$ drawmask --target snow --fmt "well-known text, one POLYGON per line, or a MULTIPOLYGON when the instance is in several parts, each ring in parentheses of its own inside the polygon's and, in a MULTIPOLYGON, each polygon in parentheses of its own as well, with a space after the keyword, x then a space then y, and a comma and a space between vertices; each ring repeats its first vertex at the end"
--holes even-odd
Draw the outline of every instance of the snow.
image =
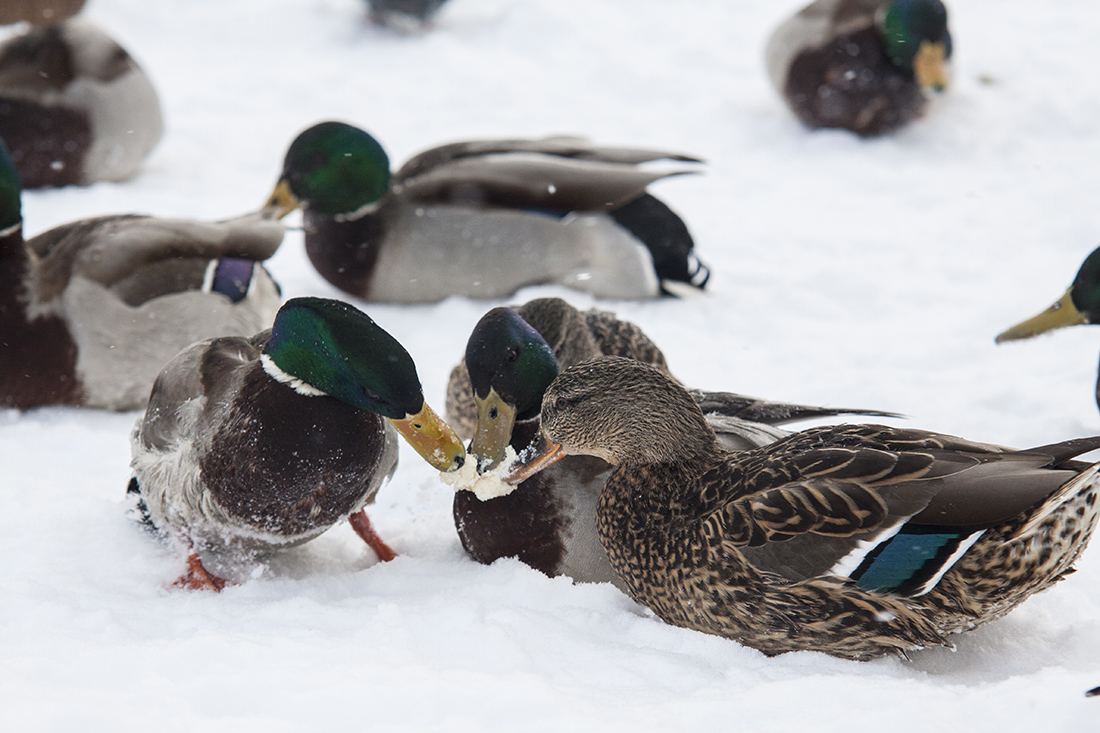
MULTIPOLYGON (((1095 2, 1072 0, 1042 5, 1015 0, 955 0, 950 9, 956 49, 954 87, 922 121, 892 137, 874 140, 801 129, 771 90, 761 58, 768 32, 802 0, 450 0, 431 32, 403 37, 367 25, 361 0, 227 0, 179 3, 92 0, 85 11, 143 63, 163 98, 167 133, 137 178, 125 183, 24 194, 27 233, 81 217, 122 211, 222 219, 259 207, 273 187, 286 147, 297 132, 320 119, 344 119, 372 130, 397 164, 430 145, 456 139, 577 133, 598 141, 679 150, 707 158, 705 173, 657 182, 651 189, 685 217, 714 276, 706 296, 672 301, 602 302, 558 288, 526 289, 514 301, 560 294, 579 306, 610 308, 641 325, 665 350, 674 373, 690 385, 818 404, 871 407, 906 413, 910 425, 1021 447, 1097 433, 1100 419, 1093 396, 1100 345, 1093 329, 1077 328, 1032 341, 994 346, 995 334, 1054 302, 1100 237, 1100 104, 1092 71, 1100 65, 1095 2)), ((450 517, 453 492, 409 447, 369 516, 400 557, 380 565, 346 524, 259 567, 254 580, 215 595, 174 590, 182 556, 145 534, 125 513, 130 429, 137 415, 51 408, 0 413, 0 726, 5 730, 291 731, 348 728, 392 731, 881 729, 1096 730, 1100 701, 1082 695, 1100 682, 1100 555, 1087 550, 1074 575, 999 621, 957 638, 957 647, 858 664, 807 652, 769 658, 735 643, 665 625, 613 588, 547 578, 512 560, 481 567, 463 555, 450 517)), ((415 356, 429 403, 442 408, 445 380, 477 318, 495 303, 452 299, 429 307, 364 306, 415 356)), ((286 296, 338 294, 308 266, 299 232, 292 232, 270 265, 286 296)))

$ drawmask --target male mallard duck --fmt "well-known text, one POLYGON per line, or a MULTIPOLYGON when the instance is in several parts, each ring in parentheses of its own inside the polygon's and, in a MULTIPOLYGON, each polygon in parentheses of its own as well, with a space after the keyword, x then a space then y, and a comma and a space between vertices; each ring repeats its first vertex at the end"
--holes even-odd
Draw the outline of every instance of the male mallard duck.
POLYGON ((91 183, 104 180, 121 180, 131 176, 162 136, 163 122, 157 95, 144 72, 125 50, 86 20, 74 18, 52 26, 34 29, 0 43, 0 139, 4 140, 27 188, 91 183))
POLYGON ((421 29, 435 16, 446 0, 366 0, 370 10, 370 17, 373 22, 390 27, 403 32, 411 32, 421 29))
POLYGON ((176 584, 193 588, 221 588, 225 582, 207 571, 198 557, 201 550, 222 561, 239 553, 287 546, 311 540, 345 517, 382 560, 392 559, 393 552, 373 531, 363 508, 396 469, 398 431, 431 465, 444 472, 461 466, 466 452, 460 440, 425 403, 413 360, 400 344, 362 312, 342 302, 317 298, 294 298, 281 307, 271 329, 250 338, 216 338, 194 344, 167 364, 154 385, 147 412, 137 425, 132 439, 134 476, 129 491, 140 496, 147 518, 159 529, 173 531, 190 549, 187 572, 176 584))
POLYGON ((673 173, 638 169, 636 164, 661 159, 696 161, 686 156, 657 151, 596 147, 575 138, 463 142, 433 148, 413 158, 391 178, 388 159, 380 144, 365 131, 339 122, 323 122, 306 130, 290 145, 279 182, 265 207, 266 214, 281 217, 302 206, 308 255, 321 275, 345 292, 373 302, 432 302, 454 294, 484 299, 505 296, 524 286, 550 282, 614 298, 656 297, 672 280, 703 288, 708 272, 692 255, 693 242, 682 221, 668 207, 645 192, 647 184, 673 173))
POLYGON ((20 22, 28 22, 34 25, 49 25, 59 23, 77 13, 83 8, 86 0, 5 0, 0 6, 0 25, 14 24, 20 22))
POLYGON ((692 397, 664 371, 621 357, 599 357, 565 370, 546 391, 542 407, 542 449, 506 480, 517 482, 561 455, 596 455, 615 466, 598 501, 597 530, 611 562, 635 598, 669 623, 731 638, 769 654, 811 649, 854 659, 948 643, 947 637, 998 617, 1068 574, 1098 521, 1097 465, 1071 460, 1100 446, 1100 438, 1077 439, 1021 452, 925 431, 872 425, 842 425, 809 429, 754 450, 732 453, 721 448, 692 397))
POLYGON ((280 303, 278 288, 259 262, 274 254, 283 237, 283 226, 254 216, 218 223, 136 216, 112 216, 78 221, 57 227, 24 242, 22 231, 21 196, 18 172, 0 141, 0 338, 3 354, 0 364, 0 407, 26 408, 57 403, 121 410, 143 408, 158 372, 179 350, 200 339, 216 335, 248 335, 270 325, 280 303))
MULTIPOLYGON (((1030 338, 1055 329, 1076 325, 1100 324, 1100 248, 1096 248, 1083 262, 1073 282, 1062 297, 1046 310, 1034 317, 1016 325, 997 336, 996 343, 1030 338)), ((1100 378, 1099 376, 1096 391, 1096 401, 1100 407, 1100 378)))
MULTIPOLYGON (((537 436, 542 395, 561 369, 602 353, 628 357, 668 370, 663 353, 636 325, 599 310, 580 311, 558 297, 533 300, 518 308, 493 308, 478 322, 468 341, 465 359, 452 372, 448 392, 447 419, 461 436, 474 438, 470 450, 486 468, 500 461, 509 445, 519 454, 537 436)), ((595 534, 596 501, 611 468, 603 459, 572 455, 503 496, 483 500, 468 490, 456 490, 453 509, 456 527, 464 548, 477 561, 488 564, 502 557, 513 557, 549 575, 566 575, 580 582, 611 582, 623 588, 595 534)), ((856 412, 771 402, 729 393, 709 393, 693 390, 691 394, 707 413, 707 421, 727 449, 745 449, 767 444, 786 434, 773 425, 806 418, 856 412)))
POLYGON ((940 0, 816 0, 777 28, 766 47, 766 66, 775 86, 797 117, 810 128, 839 127, 864 135, 875 135, 899 128, 922 114, 927 104, 926 89, 939 91, 947 87, 948 77, 945 64, 952 54, 952 41, 947 25, 947 11, 940 0))

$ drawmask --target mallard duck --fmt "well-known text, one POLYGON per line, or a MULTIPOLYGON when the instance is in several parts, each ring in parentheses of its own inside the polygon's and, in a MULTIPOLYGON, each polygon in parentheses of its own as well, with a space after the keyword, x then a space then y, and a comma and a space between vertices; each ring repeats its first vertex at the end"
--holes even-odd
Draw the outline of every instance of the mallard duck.
POLYGON ((1072 459, 1100 447, 1100 436, 1018 451, 926 431, 871 425, 815 427, 753 450, 733 453, 721 448, 692 397, 663 371, 630 359, 604 356, 567 368, 549 387, 542 402, 542 445, 505 478, 516 483, 563 455, 594 455, 614 465, 597 505, 597 531, 611 563, 634 597, 668 623, 734 639, 769 654, 811 649, 854 660, 948 643, 949 636, 1000 616, 1069 573, 1098 521, 1097 483, 1099 467, 1072 459))
POLYGON ((79 17, 14 36, 0 45, 0 136, 5 142, 27 188, 88 184, 98 181, 118 181, 132 176, 163 134, 162 112, 154 89, 144 72, 125 50, 89 22, 79 17))
POLYGON ((393 551, 375 534, 363 509, 396 468, 398 432, 432 465, 443 472, 461 467, 466 452, 460 440, 424 401, 415 366, 405 348, 361 311, 342 302, 318 298, 294 298, 281 307, 270 330, 251 337, 214 338, 191 345, 165 366, 154 385, 146 413, 136 426, 132 441, 133 478, 128 491, 139 496, 147 519, 160 530, 177 536, 189 550, 187 571, 176 583, 184 587, 221 589, 226 581, 205 568, 199 553, 231 565, 251 553, 306 542, 345 518, 382 560, 392 559, 393 551))
POLYGON ((375 23, 391 27, 403 32, 411 32, 423 28, 438 12, 446 0, 366 0, 370 10, 370 18, 375 23))
POLYGON ((875 135, 895 130, 923 114, 928 102, 927 90, 941 91, 949 84, 946 63, 952 55, 952 40, 948 29, 946 8, 940 0, 816 0, 779 26, 766 45, 766 65, 774 85, 797 117, 810 128, 830 127, 847 129, 862 135, 875 135))
POLYGON ((83 8, 86 0, 5 0, 0 6, 0 25, 14 24, 20 22, 28 22, 35 25, 49 25, 59 23, 77 13, 83 8))
MULTIPOLYGON (((515 308, 493 308, 477 323, 468 341, 465 358, 452 372, 448 391, 447 420, 463 438, 474 437, 469 451, 488 469, 503 459, 507 445, 521 453, 537 435, 542 395, 561 369, 603 353, 629 357, 667 371, 667 363, 660 349, 634 324, 600 310, 579 311, 561 298, 542 298, 515 308)), ((505 495, 484 501, 469 490, 456 490, 453 508, 456 527, 464 549, 477 561, 488 564, 502 557, 514 557, 549 575, 565 575, 582 582, 608 582, 623 587, 600 545, 595 531, 596 501, 611 468, 604 460, 588 456, 570 456, 505 495)), ((767 444, 787 434, 774 426, 795 420, 860 411, 777 403, 741 395, 690 391, 707 414, 707 422, 728 449, 745 449, 767 444)))
MULTIPOLYGON (((1042 313, 1016 325, 997 336, 995 340, 998 344, 1010 341, 1026 339, 1060 328, 1077 325, 1100 324, 1100 248, 1096 248, 1083 262, 1073 282, 1062 297, 1042 313)), ((1100 377, 1098 377, 1096 392, 1096 401, 1100 407, 1100 377)))
POLYGON ((281 224, 254 216, 214 223, 140 216, 111 216, 77 221, 51 229, 27 241, 23 239, 19 174, 0 141, 0 338, 3 354, 0 364, 0 407, 28 408, 48 404, 68 404, 119 410, 143 408, 158 372, 179 350, 200 339, 216 335, 247 335, 269 326, 281 301, 278 288, 260 263, 276 251, 285 232, 281 224))
POLYGON ((613 298, 651 298, 678 282, 702 289, 709 272, 693 257, 693 241, 679 217, 644 190, 649 183, 677 172, 642 170, 636 164, 661 159, 696 161, 687 156, 657 151, 597 147, 576 138, 464 142, 437 147, 416 156, 390 178, 389 161, 380 144, 364 130, 339 122, 322 122, 301 133, 289 148, 278 184, 265 207, 267 215, 281 217, 300 207, 304 209, 306 251, 320 275, 345 292, 372 302, 433 302, 455 294, 484 299, 505 296, 524 286, 550 282, 613 298))

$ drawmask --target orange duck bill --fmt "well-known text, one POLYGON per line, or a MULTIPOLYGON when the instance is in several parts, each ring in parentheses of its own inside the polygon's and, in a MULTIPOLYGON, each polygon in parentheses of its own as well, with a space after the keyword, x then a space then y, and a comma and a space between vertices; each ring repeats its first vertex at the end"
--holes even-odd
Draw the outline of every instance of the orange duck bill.
POLYGON ((544 431, 540 430, 534 441, 517 456, 516 460, 507 467, 501 475, 501 480, 506 483, 514 485, 522 482, 556 462, 566 455, 562 445, 549 439, 544 431))

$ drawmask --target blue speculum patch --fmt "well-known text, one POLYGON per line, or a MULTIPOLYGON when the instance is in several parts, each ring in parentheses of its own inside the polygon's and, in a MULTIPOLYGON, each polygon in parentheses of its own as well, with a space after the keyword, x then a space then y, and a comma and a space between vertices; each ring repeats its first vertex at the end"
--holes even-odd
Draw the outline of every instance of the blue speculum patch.
POLYGON ((914 593, 935 574, 952 555, 968 532, 949 531, 945 532, 909 531, 903 530, 869 554, 851 576, 859 587, 869 590, 892 591, 904 594, 914 593))
POLYGON ((223 258, 218 261, 211 285, 211 291, 225 295, 235 302, 243 300, 247 294, 253 271, 254 264, 251 260, 236 258, 223 258))

